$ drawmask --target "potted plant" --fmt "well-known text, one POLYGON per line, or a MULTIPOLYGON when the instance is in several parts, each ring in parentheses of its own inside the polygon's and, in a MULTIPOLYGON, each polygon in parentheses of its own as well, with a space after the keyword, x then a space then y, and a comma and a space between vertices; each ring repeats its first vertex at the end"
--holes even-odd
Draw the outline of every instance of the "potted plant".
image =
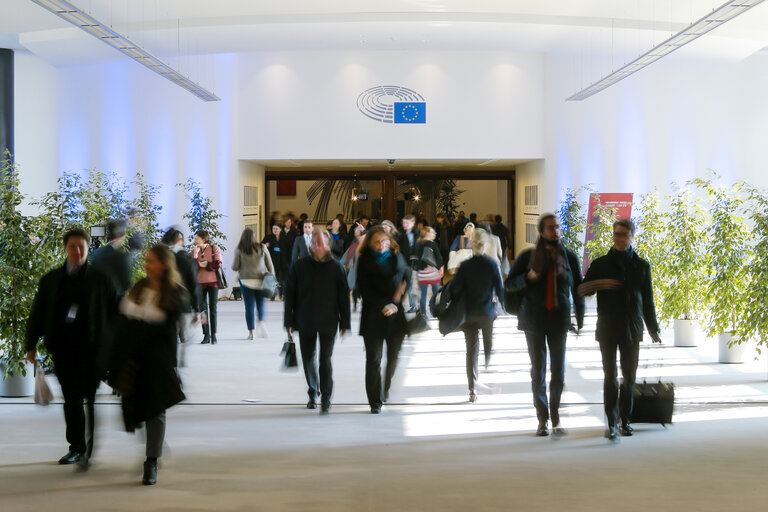
POLYGON ((613 224, 616 220, 616 209, 608 205, 597 203, 594 213, 597 222, 593 222, 588 228, 593 238, 586 243, 586 254, 588 254, 591 261, 607 254, 613 245, 613 224))
POLYGON ((743 363, 743 343, 748 339, 743 336, 748 314, 749 296, 748 297, 749 282, 748 265, 750 260, 749 233, 742 211, 744 200, 740 194, 743 185, 737 182, 729 188, 722 185, 714 185, 711 179, 693 179, 693 184, 707 193, 708 197, 711 222, 707 228, 708 242, 705 272, 709 281, 705 285, 708 310, 707 331, 709 336, 718 336, 719 344, 719 361, 723 363, 743 363))
POLYGON ((752 224, 753 256, 747 267, 747 272, 751 279, 751 285, 747 289, 748 303, 746 320, 742 337, 746 339, 754 339, 757 343, 756 349, 759 354, 762 348, 768 341, 768 288, 768 193, 751 185, 746 187, 749 201, 747 210, 752 224))
POLYGON ((703 335, 697 323, 703 316, 706 293, 706 272, 705 254, 708 240, 705 228, 707 223, 705 210, 689 189, 675 186, 672 194, 667 198, 668 208, 666 214, 667 230, 663 239, 658 241, 659 245, 664 248, 665 256, 659 262, 660 270, 664 277, 664 284, 658 291, 659 298, 658 307, 660 320, 665 323, 674 322, 674 345, 680 347, 695 347, 703 335))
POLYGON ((649 262, 652 273, 653 294, 658 309, 663 297, 661 292, 665 287, 667 279, 665 262, 666 258, 666 248, 663 241, 667 233, 667 227, 664 214, 660 207, 660 200, 658 190, 654 190, 642 196, 638 209, 640 214, 635 218, 637 233, 633 245, 637 253, 649 262))
POLYGON ((19 175, 15 164, 11 163, 10 154, 6 152, 0 172, 0 271, 2 275, 0 297, 0 387, 0 396, 29 396, 33 393, 34 382, 25 357, 24 343, 27 321, 36 292, 39 279, 51 266, 54 256, 47 249, 49 242, 46 231, 48 225, 43 217, 26 216, 18 209, 25 198, 19 188, 19 175))
POLYGON ((584 244, 582 241, 584 232, 587 225, 587 217, 584 205, 580 200, 580 195, 581 189, 569 189, 564 190, 564 196, 560 203, 557 213, 558 218, 561 229, 561 241, 564 246, 574 251, 577 255, 582 253, 584 244))

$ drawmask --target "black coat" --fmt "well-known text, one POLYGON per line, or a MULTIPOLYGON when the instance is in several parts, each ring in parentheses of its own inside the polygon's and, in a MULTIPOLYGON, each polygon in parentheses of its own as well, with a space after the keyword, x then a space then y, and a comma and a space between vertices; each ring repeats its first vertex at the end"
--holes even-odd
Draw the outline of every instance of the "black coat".
POLYGON ((435 268, 440 269, 444 264, 443 258, 440 249, 435 241, 427 240, 426 241, 417 243, 414 248, 413 254, 417 258, 416 263, 412 266, 417 270, 424 270, 429 264, 424 259, 424 252, 427 247, 431 249, 433 255, 436 263, 435 268))
POLYGON ((577 325, 580 329, 583 325, 585 309, 584 298, 577 293, 577 289, 582 281, 582 274, 577 255, 569 249, 565 249, 569 271, 567 277, 557 276, 557 302, 558 306, 553 313, 547 311, 545 306, 546 292, 546 267, 541 278, 532 283, 526 279, 534 249, 527 249, 518 255, 506 280, 505 287, 507 291, 522 293, 518 316, 518 329, 531 332, 543 332, 546 322, 558 317, 560 322, 559 327, 566 327, 571 325, 571 303, 574 307, 577 325))
POLYGON ((640 342, 643 337, 643 320, 650 333, 656 333, 660 331, 656 316, 649 263, 632 251, 631 257, 624 270, 619 260, 618 252, 611 248, 608 254, 597 259, 592 262, 584 279, 584 283, 599 279, 615 279, 622 282, 623 286, 615 290, 602 290, 597 292, 598 312, 596 340, 610 340, 640 342))
POLYGON ((291 257, 291 265, 300 259, 304 257, 310 256, 309 250, 303 234, 295 239, 293 246, 291 257))
POLYGON ((116 339, 110 367, 109 384, 121 393, 123 404, 123 413, 126 430, 131 431, 141 423, 155 417, 167 409, 185 399, 176 369, 177 363, 176 354, 178 325, 180 314, 188 307, 185 290, 179 290, 179 300, 166 314, 166 319, 161 323, 151 323, 119 315, 116 322, 116 339))
POLYGON ((495 306, 493 302, 494 294, 498 297, 499 301, 503 301, 502 283, 498 265, 491 259, 484 255, 476 255, 461 263, 451 284, 452 292, 454 297, 461 297, 464 301, 467 318, 495 318, 495 306))
POLYGON ((175 252, 176 264, 184 286, 187 290, 190 299, 189 301, 190 307, 188 312, 195 311, 199 311, 199 305, 201 301, 201 292, 197 276, 198 270, 198 266, 191 256, 183 250, 175 252))
POLYGON ((301 333, 333 334, 339 329, 350 330, 350 300, 346 274, 341 264, 334 257, 321 263, 310 256, 298 260, 291 266, 286 282, 286 291, 284 297, 284 326, 293 328, 301 333))
POLYGON ((114 247, 109 242, 92 253, 90 257, 90 263, 100 270, 106 275, 112 278, 119 295, 123 296, 131 286, 129 256, 121 250, 114 247))
POLYGON ((408 265, 413 265, 415 261, 414 249, 421 235, 421 231, 417 228, 414 227, 412 231, 413 235, 413 244, 410 245, 407 234, 404 230, 397 234, 396 241, 400 249, 400 253, 405 259, 408 265))
MULTIPOLYGON (((96 361, 103 362, 98 370, 100 379, 104 377, 109 346, 108 340, 114 318, 116 314, 119 297, 113 281, 88 262, 83 270, 88 301, 86 324, 87 324, 87 335, 84 344, 96 361)), ((38 341, 42 336, 46 350, 55 356, 61 351, 66 350, 68 343, 57 335, 58 320, 57 315, 57 303, 63 280, 66 276, 66 263, 60 267, 53 269, 42 277, 39 283, 27 324, 25 340, 25 351, 35 350, 38 341)))
POLYGON ((405 335, 406 327, 406 320, 401 301, 395 304, 398 308, 398 312, 388 317, 384 316, 382 309, 388 304, 393 303, 393 297, 398 287, 404 282, 411 272, 402 254, 398 253, 392 257, 383 265, 377 264, 375 255, 369 249, 358 255, 356 273, 356 287, 362 297, 362 308, 359 334, 363 336, 391 338, 401 337, 405 335))

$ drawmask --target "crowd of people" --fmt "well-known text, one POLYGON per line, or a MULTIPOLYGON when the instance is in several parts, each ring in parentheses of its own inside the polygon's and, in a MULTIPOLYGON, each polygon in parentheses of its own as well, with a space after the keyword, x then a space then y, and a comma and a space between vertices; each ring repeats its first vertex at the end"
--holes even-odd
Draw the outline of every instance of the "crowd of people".
MULTIPOLYGON (((481 334, 486 369, 493 353, 493 321, 514 302, 520 331, 524 331, 531 363, 531 386, 538 423, 536 435, 556 435, 566 435, 558 410, 565 379, 565 355, 568 332, 583 328, 585 295, 597 293, 598 313, 597 334, 604 366, 604 398, 609 440, 631 435, 632 394, 644 321, 652 340, 660 342, 648 263, 632 250, 633 224, 623 219, 613 225, 614 246, 608 254, 594 261, 583 278, 577 255, 562 245, 557 217, 547 213, 540 218, 537 245, 520 253, 511 267, 508 260, 509 232, 499 216, 482 222, 461 213, 452 225, 442 213, 431 226, 421 215, 404 215, 398 226, 386 219, 376 226, 365 215, 348 227, 341 215, 319 226, 305 216, 274 216, 268 234, 259 242, 252 228, 243 231, 231 262, 243 299, 248 340, 270 336, 264 322, 264 299, 284 300, 283 324, 289 338, 297 332, 308 393, 307 407, 329 415, 333 396, 332 355, 337 334, 344 336, 351 328, 351 310, 361 301, 359 331, 365 346, 365 388, 371 414, 380 413, 389 396, 402 344, 408 330, 407 312, 428 316, 427 297, 449 292, 461 315, 456 329, 464 332, 469 402, 476 402, 481 334), (616 356, 620 351, 623 382, 618 386, 616 356), (547 350, 551 369, 549 400, 546 391, 547 350)), ((93 452, 94 401, 97 387, 103 379, 121 396, 125 429, 146 428, 146 455, 142 484, 155 484, 165 433, 165 411, 185 398, 176 369, 184 362, 176 347, 195 341, 194 329, 202 329, 203 344, 217 344, 217 295, 222 283, 222 252, 205 230, 195 232, 193 251, 185 249, 183 233, 173 227, 146 253, 146 277, 130 286, 128 254, 120 249, 126 235, 126 222, 112 220, 107 227, 108 243, 89 256, 90 237, 83 229, 68 230, 63 239, 67 261, 41 278, 28 324, 25 348, 29 361, 35 361, 39 338, 52 358, 63 394, 68 452, 58 461, 87 471, 93 452)))

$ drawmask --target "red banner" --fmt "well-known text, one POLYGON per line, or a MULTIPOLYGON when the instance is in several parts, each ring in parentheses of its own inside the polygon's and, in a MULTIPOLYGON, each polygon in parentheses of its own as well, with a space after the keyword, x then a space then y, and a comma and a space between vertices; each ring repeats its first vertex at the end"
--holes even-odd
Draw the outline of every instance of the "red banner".
POLYGON ((587 227, 585 235, 585 244, 582 270, 585 275, 591 263, 591 258, 588 253, 586 245, 591 240, 595 238, 593 231, 592 226, 599 223, 599 216, 597 210, 598 205, 601 205, 613 208, 616 213, 616 219, 627 219, 631 218, 631 213, 633 197, 633 193, 592 193, 590 197, 588 210, 587 227))

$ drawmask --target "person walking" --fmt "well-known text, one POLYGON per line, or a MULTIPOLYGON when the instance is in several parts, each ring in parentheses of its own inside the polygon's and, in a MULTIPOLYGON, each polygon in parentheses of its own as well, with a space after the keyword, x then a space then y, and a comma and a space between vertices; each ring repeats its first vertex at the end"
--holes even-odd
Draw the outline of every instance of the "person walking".
POLYGON ((629 219, 620 219, 613 224, 613 238, 614 244, 608 253, 592 262, 578 291, 584 296, 597 292, 598 317, 595 336, 600 346, 604 376, 604 407, 608 425, 607 437, 614 442, 619 440, 619 423, 621 436, 631 436, 634 431, 630 423, 633 404, 633 395, 639 356, 639 345, 643 338, 643 321, 653 342, 662 343, 654 304, 650 265, 633 250, 632 243, 635 231, 635 225, 629 219), (617 378, 617 348, 620 354, 622 383, 620 387, 617 378))
POLYGON ((90 260, 93 265, 103 273, 113 279, 115 287, 120 296, 124 295, 130 287, 131 282, 130 273, 130 263, 128 254, 121 248, 126 238, 127 221, 121 220, 110 220, 106 226, 106 233, 108 242, 92 253, 90 260))
POLYGON ((311 242, 311 237, 314 230, 314 226, 312 221, 305 219, 302 225, 302 235, 295 240, 292 251, 290 267, 299 259, 310 255, 309 250, 311 242))
POLYGON ((366 367, 365 372, 366 390, 371 413, 376 414, 381 413, 382 403, 387 401, 399 354, 406 331, 406 318, 401 301, 406 289, 407 276, 411 272, 393 237, 383 227, 373 226, 366 234, 359 248, 356 283, 362 298, 362 307, 359 333, 363 336, 366 353, 366 367), (383 388, 382 387, 381 360, 385 341, 387 348, 387 357, 383 388))
POLYGON ((164 245, 156 245, 149 249, 145 263, 146 277, 138 282, 120 304, 120 315, 116 327, 117 337, 109 383, 121 394, 124 425, 127 431, 132 432, 144 425, 146 429, 145 461, 143 467, 142 485, 154 485, 157 481, 158 460, 162 455, 166 426, 166 410, 185 399, 177 372, 176 344, 180 315, 189 308, 187 292, 176 269, 176 256, 164 245))
POLYGON ((232 269, 238 272, 240 286, 245 308, 245 314, 248 333, 247 340, 254 340, 254 307, 258 315, 258 326, 257 333, 260 338, 266 338, 268 334, 264 321, 264 304, 263 281, 267 272, 275 274, 275 270, 267 248, 264 244, 258 243, 254 231, 250 228, 244 228, 239 243, 235 252, 232 269))
POLYGON ((268 248, 269 254, 275 271, 275 275, 278 282, 278 293, 271 299, 273 302, 278 295, 283 295, 284 289, 284 280, 286 276, 286 265, 283 264, 283 258, 289 259, 289 255, 282 251, 286 246, 285 238, 286 236, 278 223, 271 226, 271 232, 264 237, 261 242, 264 246, 268 248))
POLYGON ((417 283, 416 272, 416 257, 414 249, 417 242, 421 236, 421 231, 415 227, 416 219, 414 215, 410 214, 403 217, 402 222, 403 230, 397 234, 395 239, 399 247, 400 252, 411 269, 407 281, 406 288, 409 304, 409 313, 417 311, 417 291, 414 290, 417 283))
POLYGON ((475 224, 469 222, 463 225, 463 234, 457 235, 450 246, 449 257, 447 268, 449 274, 455 274, 460 264, 473 256, 470 245, 475 228, 475 224))
POLYGON ((217 344, 217 320, 218 284, 216 272, 222 265, 222 257, 218 246, 210 243, 210 236, 207 230, 198 230, 194 237, 194 248, 192 254, 192 258, 197 261, 198 267, 197 276, 201 291, 201 297, 199 308, 204 317, 202 328, 204 336, 202 344, 217 344))
POLYGON ((535 248, 526 250, 519 254, 505 283, 507 291, 516 294, 521 298, 518 315, 518 329, 524 331, 531 363, 531 385, 538 422, 536 436, 549 436, 548 422, 551 418, 554 435, 562 435, 567 433, 561 424, 559 410, 562 391, 564 386, 566 339, 571 322, 571 305, 573 301, 578 330, 582 328, 585 308, 583 299, 577 292, 577 287, 583 282, 578 256, 560 243, 560 227, 555 214, 548 213, 541 216, 538 225, 539 236, 535 248), (549 351, 551 370, 549 403, 547 399, 546 388, 547 347, 549 351))
POLYGON ((466 309, 466 320, 462 327, 466 345, 466 370, 469 392, 469 400, 472 404, 477 400, 476 385, 478 377, 479 331, 482 331, 485 361, 485 368, 489 366, 492 350, 493 324, 496 316, 494 298, 499 302, 503 301, 502 283, 497 264, 486 255, 490 241, 490 235, 483 230, 474 230, 471 241, 472 257, 461 263, 450 285, 456 298, 462 298, 466 309))
POLYGON ((428 318, 427 299, 428 290, 431 286, 433 296, 437 294, 438 289, 442 279, 444 269, 441 252, 435 240, 436 236, 436 230, 428 226, 423 229, 421 237, 414 248, 415 254, 417 258, 416 266, 417 272, 417 278, 420 289, 420 313, 428 318))
POLYGON ((341 229, 342 224, 337 215, 337 217, 331 220, 331 229, 329 233, 332 239, 332 245, 331 249, 333 257, 340 261, 344 254, 345 244, 346 228, 343 232, 341 229))
POLYGON ((440 212, 436 218, 436 222, 434 227, 436 232, 436 239, 435 241, 438 245, 443 262, 447 264, 449 257, 450 247, 453 237, 451 236, 452 228, 448 222, 444 213, 440 212))
POLYGON ((284 324, 289 336, 295 331, 299 332, 301 354, 304 372, 308 387, 307 409, 315 409, 318 396, 321 401, 321 414, 327 414, 330 408, 333 389, 332 366, 331 361, 337 329, 343 337, 350 328, 350 304, 346 276, 343 268, 331 253, 332 238, 325 229, 317 229, 312 236, 310 246, 311 257, 303 258, 293 264, 286 281, 286 289, 284 315, 284 324), (316 351, 319 337, 319 382, 316 351))
POLYGON ((59 464, 78 464, 81 470, 87 470, 93 455, 95 426, 94 405, 96 391, 106 372, 105 351, 108 346, 109 327, 117 311, 119 296, 113 280, 88 263, 89 236, 83 229, 77 228, 66 232, 62 238, 67 259, 63 265, 48 272, 40 280, 27 323, 24 346, 27 360, 34 364, 38 341, 42 336, 46 350, 52 357, 64 399, 64 412, 68 452, 58 460, 59 464))

